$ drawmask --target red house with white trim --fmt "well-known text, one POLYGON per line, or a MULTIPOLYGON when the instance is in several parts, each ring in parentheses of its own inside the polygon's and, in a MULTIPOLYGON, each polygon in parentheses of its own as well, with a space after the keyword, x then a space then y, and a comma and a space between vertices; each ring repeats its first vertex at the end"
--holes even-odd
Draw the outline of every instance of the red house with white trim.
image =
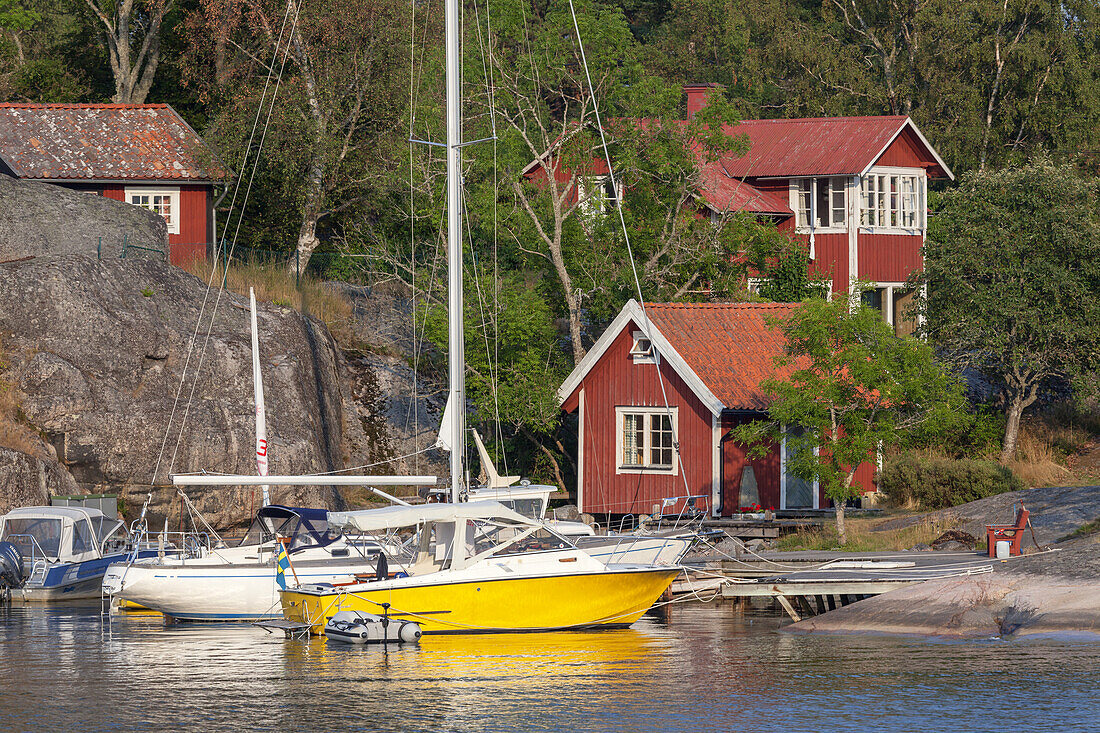
POLYGON ((178 265, 190 260, 205 258, 207 245, 214 240, 214 185, 221 174, 218 165, 198 134, 167 104, 124 105, 120 104, 6 104, 0 104, 0 173, 22 179, 54 184, 142 206, 162 215, 167 223, 171 262, 178 265))
MULTIPOLYGON (((901 332, 910 333, 913 321, 899 317, 911 296, 903 287, 910 274, 922 268, 921 249, 925 239, 928 181, 934 179, 953 179, 953 173, 909 117, 903 115, 829 118, 745 120, 726 129, 729 135, 747 135, 750 150, 743 156, 730 155, 701 168, 700 210, 714 217, 733 212, 748 212, 775 222, 778 228, 807 243, 811 272, 828 278, 833 292, 848 292, 852 282, 860 281, 871 285, 862 295, 864 302, 881 310, 885 319, 901 332)), ((617 199, 602 158, 593 159, 590 175, 580 185, 607 191, 595 204, 601 210, 608 200, 617 199)), ((718 85, 685 86, 687 117, 702 109, 718 85)), ((522 173, 533 180, 544 179, 549 166, 560 184, 570 178, 545 156, 529 164, 522 173)))
MULTIPOLYGON (((745 446, 730 438, 730 430, 738 424, 765 416, 770 398, 760 388, 760 381, 775 374, 773 359, 784 351, 785 341, 781 331, 765 322, 768 317, 782 317, 798 305, 769 303, 657 303, 641 306, 631 299, 557 391, 563 410, 578 414, 577 505, 582 512, 601 514, 650 513, 668 497, 702 496, 712 516, 727 516, 754 504, 779 510, 824 508, 829 504, 822 491, 788 472, 784 442, 773 447, 764 458, 748 459, 745 446)), ((864 491, 874 491, 874 466, 863 463, 855 478, 864 491)), ((664 509, 666 513, 683 507, 683 501, 664 509)))

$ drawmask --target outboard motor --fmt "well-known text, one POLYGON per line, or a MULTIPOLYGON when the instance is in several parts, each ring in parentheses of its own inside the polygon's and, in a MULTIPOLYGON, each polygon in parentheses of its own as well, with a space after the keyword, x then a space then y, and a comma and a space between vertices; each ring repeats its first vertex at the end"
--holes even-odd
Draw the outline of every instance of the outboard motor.
POLYGON ((23 574, 23 557, 18 547, 8 542, 0 542, 0 600, 10 600, 11 590, 18 588, 22 585, 24 579, 23 574))

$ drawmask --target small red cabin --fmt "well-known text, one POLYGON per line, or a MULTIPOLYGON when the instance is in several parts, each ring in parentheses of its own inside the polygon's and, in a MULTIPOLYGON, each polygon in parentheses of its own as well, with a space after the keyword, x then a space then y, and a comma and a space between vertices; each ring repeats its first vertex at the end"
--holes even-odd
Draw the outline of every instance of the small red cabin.
POLYGON ((207 245, 214 239, 214 205, 213 192, 218 168, 212 155, 196 132, 167 104, 124 105, 120 104, 7 104, 0 104, 0 173, 22 179, 54 184, 142 206, 162 215, 167 223, 171 262, 177 265, 206 256, 207 245))
MULTIPOLYGON (((631 299, 558 390, 563 410, 578 414, 577 504, 582 512, 602 514, 649 513, 672 497, 703 496, 712 516, 728 516, 753 505, 780 510, 825 508, 829 503, 821 490, 788 472, 784 440, 761 459, 748 459, 745 448, 730 437, 730 430, 739 423, 765 416, 770 398, 759 387, 761 381, 774 374, 773 359, 786 348, 782 332, 764 320, 770 316, 782 317, 798 305, 769 303, 657 303, 641 306, 631 299)), ((875 491, 873 464, 860 466, 855 479, 865 492, 875 491)), ((679 501, 663 511, 676 511, 684 505, 679 501)))

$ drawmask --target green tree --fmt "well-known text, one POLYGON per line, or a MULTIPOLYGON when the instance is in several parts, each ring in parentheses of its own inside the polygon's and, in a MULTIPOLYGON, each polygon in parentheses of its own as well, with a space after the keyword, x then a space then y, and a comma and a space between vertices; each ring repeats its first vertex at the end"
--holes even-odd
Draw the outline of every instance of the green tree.
POLYGON ((847 543, 844 502, 858 496, 858 488, 853 486, 854 473, 862 462, 873 461, 884 445, 899 446, 914 438, 922 426, 955 423, 964 410, 961 385, 935 363, 931 347, 916 338, 896 336, 877 310, 861 306, 850 312, 846 300, 827 301, 815 298, 800 305, 780 325, 787 341, 786 353, 775 360, 779 376, 764 381, 761 386, 773 395, 767 418, 737 427, 733 434, 751 447, 750 453, 762 457, 777 440, 786 438, 792 473, 806 480, 818 482, 835 504, 837 528, 841 544, 847 543), (802 431, 784 431, 787 426, 798 426, 802 431))
POLYGON ((304 269, 321 241, 322 229, 339 230, 342 215, 372 213, 371 200, 385 197, 400 157, 400 123, 407 105, 407 65, 404 45, 406 8, 394 0, 325 0, 300 5, 276 0, 206 0, 190 18, 189 82, 216 111, 206 135, 229 165, 237 165, 249 145, 265 140, 256 182, 258 206, 247 211, 252 239, 285 251, 284 239, 291 239, 299 257, 290 257, 290 266, 304 269), (251 135, 258 108, 261 128, 251 135), (272 95, 277 85, 279 96, 272 106, 272 95), (272 220, 279 226, 273 233, 268 227, 272 220))
POLYGON ((173 8, 175 0, 83 0, 107 50, 109 63, 114 81, 114 92, 111 102, 129 104, 143 104, 151 88, 161 59, 162 27, 166 17, 173 8))
MULTIPOLYGON (((531 279, 512 274, 504 277, 494 292, 491 273, 469 270, 467 274, 465 309, 465 350, 467 370, 467 396, 473 408, 471 422, 481 426, 486 439, 496 436, 501 439, 505 453, 522 452, 525 441, 540 451, 551 468, 554 481, 561 486, 566 485, 560 462, 567 454, 555 434, 562 418, 555 390, 568 374, 570 360, 560 346, 560 336, 554 325, 552 310, 531 279)), ((425 331, 428 339, 439 347, 434 364, 442 378, 446 371, 445 355, 448 336, 447 311, 441 304, 428 307, 425 331)), ((485 440, 491 450, 497 441, 485 440)))
POLYGON ((976 368, 1001 391, 1007 417, 1000 458, 1003 463, 1014 456, 1022 413, 1038 399, 1041 387, 1052 380, 1083 379, 1100 368, 1100 224, 1097 207, 1098 182, 1081 177, 1075 169, 1040 156, 1027 164, 998 171, 973 172, 964 176, 958 188, 944 194, 931 220, 924 254, 926 267, 919 281, 927 290, 920 304, 926 319, 925 330, 934 344, 959 365, 976 368))

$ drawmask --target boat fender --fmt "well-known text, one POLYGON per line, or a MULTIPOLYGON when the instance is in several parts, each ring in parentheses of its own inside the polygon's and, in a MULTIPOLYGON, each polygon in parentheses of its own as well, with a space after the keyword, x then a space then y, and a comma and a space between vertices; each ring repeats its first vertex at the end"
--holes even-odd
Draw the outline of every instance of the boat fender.
POLYGON ((23 556, 17 546, 9 542, 0 542, 0 588, 17 588, 21 586, 23 581, 23 556))

